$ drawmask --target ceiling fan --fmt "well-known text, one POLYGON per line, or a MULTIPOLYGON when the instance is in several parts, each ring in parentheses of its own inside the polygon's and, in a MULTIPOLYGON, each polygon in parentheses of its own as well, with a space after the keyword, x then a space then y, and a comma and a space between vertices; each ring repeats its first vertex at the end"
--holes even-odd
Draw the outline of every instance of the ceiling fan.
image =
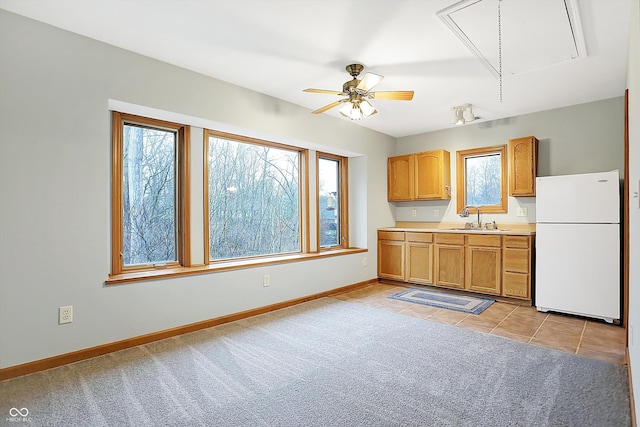
POLYGON ((405 100, 412 100, 414 91, 393 91, 371 92, 371 89, 383 80, 383 76, 368 72, 364 76, 360 81, 357 77, 365 67, 361 64, 351 64, 346 66, 346 71, 354 78, 343 84, 342 92, 319 89, 305 89, 304 92, 331 94, 349 97, 327 105, 312 112, 314 114, 319 114, 324 112, 341 104, 345 105, 338 111, 344 116, 352 120, 358 120, 364 117, 367 117, 377 112, 368 99, 405 100))

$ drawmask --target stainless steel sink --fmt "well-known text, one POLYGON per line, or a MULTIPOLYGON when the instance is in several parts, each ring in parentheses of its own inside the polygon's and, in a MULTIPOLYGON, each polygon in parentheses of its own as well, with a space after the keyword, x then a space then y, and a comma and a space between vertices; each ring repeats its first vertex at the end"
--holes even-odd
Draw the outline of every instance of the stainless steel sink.
POLYGON ((454 227, 450 228, 444 228, 440 230, 444 230, 456 231, 477 232, 490 232, 505 231, 509 231, 509 229, 479 229, 475 228, 473 229, 461 227, 454 227))

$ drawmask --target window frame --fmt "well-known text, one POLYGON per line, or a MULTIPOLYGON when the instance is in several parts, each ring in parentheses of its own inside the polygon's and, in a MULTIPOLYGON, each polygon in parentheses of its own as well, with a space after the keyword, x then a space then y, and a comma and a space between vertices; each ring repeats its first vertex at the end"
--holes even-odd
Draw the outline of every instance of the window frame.
POLYGON ((348 158, 333 154, 318 151, 316 154, 316 230, 316 238, 318 251, 327 251, 339 249, 345 249, 349 248, 348 207, 348 158), (339 198, 338 202, 339 210, 339 224, 340 234, 339 239, 340 243, 337 245, 322 247, 320 243, 320 198, 319 165, 320 159, 334 160, 338 162, 338 186, 339 198))
POLYGON ((499 154, 501 156, 500 160, 501 166, 501 203, 498 205, 485 205, 479 206, 481 213, 508 213, 507 183, 507 160, 506 156, 507 152, 506 145, 497 145, 495 146, 490 146, 457 151, 456 174, 456 188, 457 212, 461 213, 466 204, 465 196, 466 194, 466 159, 472 157, 477 157, 487 155, 499 154))
POLYGON ((112 163, 111 172, 112 176, 111 225, 111 272, 110 277, 127 273, 134 273, 147 272, 179 267, 190 267, 190 243, 190 179, 189 148, 190 126, 182 124, 124 113, 112 110, 112 163), (175 194, 176 261, 156 264, 143 264, 132 266, 125 266, 122 253, 124 244, 123 239, 123 214, 124 128, 127 124, 169 131, 176 133, 175 194))
POLYGON ((197 125, 192 129, 189 125, 172 121, 173 117, 147 115, 143 116, 120 111, 113 109, 109 111, 111 118, 111 210, 110 214, 111 220, 111 271, 103 283, 108 286, 153 280, 182 277, 322 259, 329 257, 369 252, 368 248, 348 247, 348 208, 347 157, 344 158, 343 179, 343 233, 347 241, 343 246, 320 251, 312 236, 317 232, 312 221, 316 214, 310 210, 310 197, 314 197, 310 186, 311 152, 317 152, 298 146, 293 146, 209 129, 197 125), (243 141, 252 141, 299 152, 300 184, 300 252, 268 255, 243 259, 232 259, 208 263, 208 242, 207 215, 200 219, 198 213, 193 217, 190 209, 196 206, 204 215, 208 200, 208 172, 207 157, 209 132, 220 136, 243 141), (123 158, 124 123, 178 131, 176 142, 176 207, 176 262, 154 265, 139 265, 123 268, 120 255, 123 245, 123 158), (190 179, 198 179, 204 186, 201 193, 197 183, 198 193, 194 202, 190 179), (192 153, 191 136, 204 139, 202 146, 198 143, 197 153, 192 153), (204 167, 191 170, 193 160, 204 167), (201 235, 200 226, 193 221, 205 221, 201 235), (204 244, 204 253, 192 245, 204 244), (192 227, 199 233, 192 236, 192 227), (198 199, 204 202, 203 210, 198 199), (197 257, 194 263, 194 252, 197 257))
POLYGON ((308 217, 308 170, 307 166, 308 150, 302 148, 246 136, 228 133, 205 128, 203 132, 203 219, 204 265, 225 265, 229 264, 246 265, 246 261, 258 263, 262 260, 274 259, 298 255, 308 252, 308 220, 304 219, 308 217), (208 158, 210 137, 225 139, 237 142, 270 147, 297 152, 299 156, 299 215, 300 243, 298 251, 233 258, 214 260, 210 259, 210 228, 208 211, 209 207, 209 163, 208 158))

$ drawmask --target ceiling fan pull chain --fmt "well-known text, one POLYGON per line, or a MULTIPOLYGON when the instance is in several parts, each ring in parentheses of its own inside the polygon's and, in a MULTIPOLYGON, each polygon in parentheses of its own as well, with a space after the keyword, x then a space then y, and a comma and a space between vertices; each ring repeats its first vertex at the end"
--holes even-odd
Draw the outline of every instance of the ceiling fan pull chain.
POLYGON ((502 63, 502 44, 501 21, 501 4, 502 0, 498 0, 498 40, 499 62, 499 99, 501 104, 503 100, 503 83, 502 76, 503 78, 502 63))

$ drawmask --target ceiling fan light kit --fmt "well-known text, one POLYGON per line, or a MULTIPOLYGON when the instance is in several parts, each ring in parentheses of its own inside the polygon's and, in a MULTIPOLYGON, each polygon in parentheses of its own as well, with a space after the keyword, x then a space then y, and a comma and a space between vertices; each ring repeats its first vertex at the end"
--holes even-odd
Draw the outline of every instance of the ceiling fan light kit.
POLYGON ((476 120, 481 118, 476 116, 475 115, 472 110, 472 104, 466 104, 458 106, 452 108, 451 124, 462 125, 469 122, 476 120))
POLYGON ((359 120, 364 117, 368 117, 376 112, 375 108, 366 100, 359 101, 345 102, 343 107, 339 110, 340 114, 352 120, 359 120))
POLYGON ((344 96, 349 97, 332 103, 318 109, 312 112, 314 114, 319 114, 324 112, 341 104, 344 104, 339 111, 341 115, 352 120, 359 120, 377 113, 376 109, 367 99, 405 100, 412 100, 414 91, 400 91, 370 92, 374 87, 383 80, 383 76, 373 73, 367 72, 361 80, 357 78, 364 68, 363 64, 351 64, 346 66, 346 71, 352 76, 352 80, 348 81, 343 84, 342 92, 333 91, 321 89, 305 89, 304 92, 319 93, 344 96))

